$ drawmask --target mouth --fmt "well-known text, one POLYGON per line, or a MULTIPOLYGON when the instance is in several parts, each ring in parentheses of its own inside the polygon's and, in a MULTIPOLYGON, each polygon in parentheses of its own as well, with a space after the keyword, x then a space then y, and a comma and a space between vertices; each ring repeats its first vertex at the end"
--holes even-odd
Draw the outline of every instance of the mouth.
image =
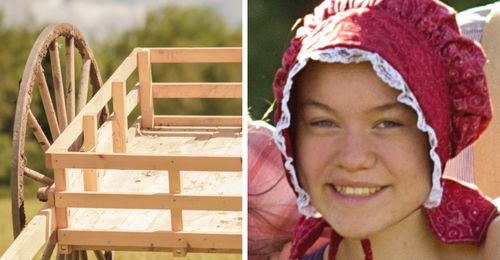
POLYGON ((357 197, 367 197, 372 195, 378 192, 384 188, 383 186, 373 187, 357 187, 345 186, 333 185, 334 188, 336 192, 344 196, 357 197))

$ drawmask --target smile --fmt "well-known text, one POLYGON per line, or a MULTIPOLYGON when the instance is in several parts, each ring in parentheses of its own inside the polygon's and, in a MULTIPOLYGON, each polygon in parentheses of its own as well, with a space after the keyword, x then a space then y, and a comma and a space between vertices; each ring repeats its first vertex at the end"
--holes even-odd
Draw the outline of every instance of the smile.
POLYGON ((336 191, 342 195, 347 196, 369 196, 374 194, 382 189, 384 187, 359 187, 339 186, 334 186, 336 191))

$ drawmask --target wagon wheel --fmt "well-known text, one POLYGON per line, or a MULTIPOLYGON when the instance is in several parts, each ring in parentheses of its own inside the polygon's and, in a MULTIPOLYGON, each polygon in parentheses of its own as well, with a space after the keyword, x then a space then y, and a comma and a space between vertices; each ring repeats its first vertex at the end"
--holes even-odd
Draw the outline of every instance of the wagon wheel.
MULTIPOLYGON (((46 150, 74 118, 87 102, 88 98, 98 91, 102 85, 102 81, 95 58, 80 31, 70 24, 63 23, 46 27, 39 36, 32 48, 24 70, 17 101, 13 133, 13 155, 11 165, 12 214, 14 237, 17 237, 26 224, 26 216, 24 206, 24 178, 28 177, 43 185, 36 196, 42 201, 46 201, 47 197, 45 193, 53 182, 46 170, 34 169, 27 159, 27 145, 32 137, 26 134, 27 125, 31 130, 42 152, 46 150), (41 100, 44 108, 38 113, 31 106, 32 100, 41 100), (59 49, 64 50, 64 62, 62 62, 59 53, 59 49), (81 64, 81 68, 75 71, 75 66, 81 64), (37 85, 38 92, 33 88, 37 85), (55 98, 55 105, 51 100, 55 98), (62 72, 66 73, 64 78, 62 72), (92 85, 91 89, 87 86, 92 85)), ((100 124, 108 117, 107 107, 100 112, 100 124)))

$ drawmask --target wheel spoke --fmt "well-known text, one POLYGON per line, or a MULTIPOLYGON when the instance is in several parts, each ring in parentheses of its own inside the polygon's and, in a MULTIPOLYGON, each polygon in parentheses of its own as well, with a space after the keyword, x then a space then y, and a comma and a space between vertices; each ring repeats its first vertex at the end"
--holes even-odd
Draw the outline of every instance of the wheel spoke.
POLYGON ((88 258, 87 251, 83 250, 81 251, 80 252, 80 256, 82 260, 88 260, 88 258))
POLYGON ((104 254, 103 252, 98 250, 95 250, 93 251, 95 255, 98 260, 105 260, 104 254))
POLYGON ((46 247, 41 258, 43 260, 49 260, 51 257, 56 244, 51 242, 49 242, 46 247))
POLYGON ((66 67, 66 91, 67 95, 66 96, 66 101, 67 117, 70 123, 75 116, 75 70, 74 47, 74 37, 69 37, 65 39, 65 45, 66 67))
POLYGON ((62 80, 61 65, 60 67, 59 53, 57 41, 51 43, 49 48, 50 52, 50 57, 52 72, 55 93, 57 112, 58 120, 61 131, 65 129, 68 123, 66 113, 65 101, 63 85, 62 80))
POLYGON ((43 69, 40 65, 36 71, 36 74, 40 93, 45 113, 48 121, 51 134, 53 140, 57 139, 60 134, 60 130, 56 116, 56 114, 49 91, 46 79, 43 70, 43 69))
POLYGON ((91 61, 89 58, 85 58, 82 65, 80 77, 80 81, 78 97, 77 104, 77 109, 76 113, 79 113, 83 107, 84 107, 87 102, 88 88, 90 75, 91 61))
POLYGON ((44 151, 45 151, 49 148, 50 144, 50 143, 43 131, 40 125, 30 109, 29 111, 28 109, 28 125, 32 130, 38 142, 44 151))
POLYGON ((36 181, 44 184, 49 186, 53 184, 53 180, 49 177, 43 174, 31 169, 25 166, 24 171, 25 176, 27 176, 36 181))

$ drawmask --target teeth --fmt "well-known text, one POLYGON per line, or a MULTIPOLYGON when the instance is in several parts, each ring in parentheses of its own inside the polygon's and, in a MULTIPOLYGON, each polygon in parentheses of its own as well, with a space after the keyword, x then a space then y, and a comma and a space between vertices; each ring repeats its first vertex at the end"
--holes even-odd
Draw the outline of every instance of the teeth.
POLYGON ((343 195, 350 196, 368 196, 373 194, 377 192, 383 188, 381 187, 357 187, 339 186, 335 186, 336 191, 343 195))

